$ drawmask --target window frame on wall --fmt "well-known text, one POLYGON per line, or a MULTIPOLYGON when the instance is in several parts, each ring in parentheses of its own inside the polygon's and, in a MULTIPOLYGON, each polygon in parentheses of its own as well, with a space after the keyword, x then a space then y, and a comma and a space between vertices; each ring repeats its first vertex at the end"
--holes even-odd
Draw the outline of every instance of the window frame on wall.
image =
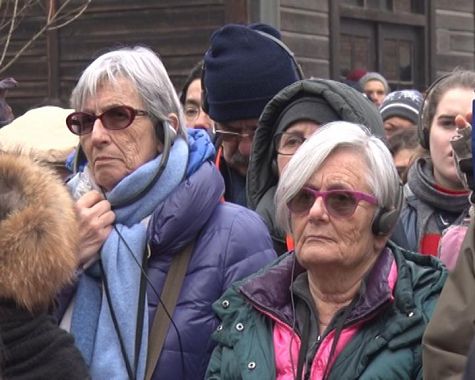
MULTIPOLYGON (((330 2, 330 30, 331 77, 340 81, 344 64, 341 54, 342 45, 348 38, 348 29, 354 28, 350 39, 360 36, 367 36, 371 39, 369 56, 371 61, 367 69, 381 72, 384 76, 383 46, 392 40, 401 48, 405 42, 411 41, 414 43, 412 49, 413 56, 411 56, 414 66, 411 70, 412 80, 401 80, 400 77, 393 81, 393 86, 397 88, 413 87, 423 90, 431 82, 433 75, 431 63, 435 47, 431 45, 434 40, 430 34, 434 32, 431 27, 434 13, 432 2, 428 0, 411 1, 411 12, 397 10, 398 6, 398 0, 387 1, 381 0, 379 9, 368 7, 368 0, 351 1, 339 0, 330 2), (346 3, 356 3, 352 5, 346 3)), ((408 9, 408 3, 404 7, 408 9)))

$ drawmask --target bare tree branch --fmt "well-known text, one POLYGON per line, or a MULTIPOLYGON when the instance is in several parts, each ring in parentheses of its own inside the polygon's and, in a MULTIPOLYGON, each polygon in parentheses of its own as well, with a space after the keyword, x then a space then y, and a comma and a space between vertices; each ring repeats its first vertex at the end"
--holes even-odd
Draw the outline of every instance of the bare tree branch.
MULTIPOLYGON (((69 24, 74 21, 82 15, 87 9, 92 0, 87 0, 87 2, 80 8, 74 11, 75 15, 70 17, 68 20, 59 25, 53 26, 48 29, 50 30, 59 29, 69 24)), ((57 21, 61 20, 58 17, 57 21)))
POLYGON ((13 57, 6 62, 5 61, 10 48, 11 41, 15 31, 18 27, 21 19, 26 15, 27 11, 33 7, 39 0, 27 0, 23 1, 23 6, 18 5, 20 0, 14 0, 13 9, 11 12, 8 5, 12 2, 0 0, 0 12, 4 6, 3 16, 0 22, 0 30, 9 28, 6 37, 0 39, 0 42, 3 42, 3 48, 0 58, 0 74, 4 72, 16 62, 21 55, 25 53, 37 39, 43 35, 46 31, 51 30, 60 29, 74 21, 82 15, 86 11, 92 0, 85 0, 82 5, 67 12, 67 8, 73 0, 65 0, 58 9, 54 12, 54 0, 49 0, 45 17, 45 22, 36 33, 33 34, 22 46, 13 52, 13 57))
POLYGON ((18 0, 15 0, 13 10, 13 14, 11 18, 9 31, 8 32, 6 40, 2 54, 0 58, 0 66, 1 66, 5 58, 10 42, 10 40, 12 36, 15 24, 16 16, 17 16, 18 0))

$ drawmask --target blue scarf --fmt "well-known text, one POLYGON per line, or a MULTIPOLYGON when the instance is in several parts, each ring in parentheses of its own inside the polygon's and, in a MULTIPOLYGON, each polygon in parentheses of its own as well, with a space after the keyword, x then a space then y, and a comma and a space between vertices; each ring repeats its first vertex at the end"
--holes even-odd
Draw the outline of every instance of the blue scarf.
MULTIPOLYGON (((135 348, 139 294, 141 273, 138 263, 142 264, 147 238, 145 224, 141 222, 151 214, 164 199, 177 187, 184 177, 187 169, 189 150, 187 142, 183 139, 179 138, 174 141, 165 169, 153 187, 138 200, 133 203, 115 209, 117 231, 113 229, 101 249, 100 255, 111 298, 111 305, 100 287, 101 279, 101 272, 98 264, 94 265, 82 275, 78 286, 71 324, 71 332, 75 335, 76 343, 90 368, 92 379, 123 379, 127 372, 121 349, 121 344, 114 326, 110 305, 117 320, 125 353, 137 379, 144 379, 148 344, 148 321, 147 300, 145 300, 143 326, 140 349, 136 358, 135 348)), ((157 171, 161 159, 161 155, 142 166, 125 178, 106 196, 112 204, 120 204, 121 200, 128 199, 146 186, 157 171)), ((80 173, 69 183, 74 192, 86 179, 80 178, 88 173, 80 173)))

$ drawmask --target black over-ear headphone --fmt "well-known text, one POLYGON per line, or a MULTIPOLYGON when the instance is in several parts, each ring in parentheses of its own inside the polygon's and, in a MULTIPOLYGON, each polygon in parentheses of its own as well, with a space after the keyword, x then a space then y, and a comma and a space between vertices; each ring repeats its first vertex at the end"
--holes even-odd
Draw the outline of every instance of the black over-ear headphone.
MULTIPOLYGON (((267 38, 273 41, 283 49, 289 56, 297 73, 300 80, 305 79, 304 74, 302 69, 300 65, 295 58, 294 54, 284 42, 270 34, 259 30, 254 29, 254 31, 267 38)), ((206 65, 203 59, 203 63, 201 75, 201 83, 202 91, 201 96, 201 105, 204 112, 209 113, 209 106, 206 88, 205 83, 205 79, 206 65)), ((210 50, 208 49, 204 55, 208 54, 210 50)))
POLYGON ((418 136, 420 145, 424 148, 428 150, 430 146, 429 141, 430 130, 429 119, 429 103, 431 99, 433 92, 438 85, 444 80, 452 75, 452 73, 446 73, 435 80, 429 87, 424 94, 424 98, 422 103, 422 107, 419 113, 417 127, 418 136))
POLYGON ((380 207, 377 211, 373 219, 372 226, 372 232, 376 235, 386 235, 390 233, 398 221, 399 217, 403 204, 404 197, 403 192, 403 186, 400 181, 398 188, 395 208, 389 209, 385 207, 380 207))

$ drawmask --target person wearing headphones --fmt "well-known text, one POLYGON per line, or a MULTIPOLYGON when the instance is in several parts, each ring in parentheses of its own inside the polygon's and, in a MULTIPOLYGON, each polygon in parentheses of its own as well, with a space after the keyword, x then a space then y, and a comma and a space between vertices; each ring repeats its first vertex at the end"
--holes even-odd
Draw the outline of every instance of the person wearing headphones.
POLYGON ((457 171, 451 141, 457 134, 455 119, 457 115, 465 115, 471 111, 475 78, 475 72, 456 70, 438 80, 428 89, 422 108, 418 128, 419 141, 424 151, 421 157, 414 161, 407 174, 407 182, 405 186, 405 207, 401 214, 401 220, 408 239, 410 249, 425 254, 439 256, 439 243, 443 233, 449 226, 461 224, 468 214, 469 206, 469 192, 465 189, 457 171))
POLYGON ((470 191, 471 209, 469 215, 462 225, 456 225, 450 226, 441 239, 440 248, 440 258, 447 266, 450 272, 438 303, 434 312, 434 318, 428 326, 423 338, 423 354, 425 379, 441 378, 451 380, 459 379, 468 380, 474 378, 475 370, 475 326, 473 322, 475 317, 475 215, 473 208, 475 196, 475 185, 473 173, 473 128, 474 124, 473 109, 469 103, 473 104, 473 88, 475 88, 475 72, 452 72, 456 77, 463 76, 466 80, 462 82, 458 79, 455 93, 460 95, 458 102, 464 104, 457 109, 466 111, 455 116, 454 122, 456 127, 457 137, 451 141, 457 163, 458 170, 466 189, 470 191), (461 100, 463 93, 466 97, 461 100))
POLYGON ((221 148, 217 154, 217 162, 225 182, 225 200, 245 206, 247 205, 245 185, 252 144, 259 117, 265 105, 280 89, 304 77, 290 50, 282 42, 280 32, 268 25, 262 24, 243 25, 229 24, 215 31, 212 36, 210 46, 204 57, 202 84, 204 90, 202 99, 204 111, 216 122, 216 135, 221 148))
POLYGON ((74 289, 61 295, 57 313, 61 319, 61 326, 72 333, 94 379, 194 379, 203 377, 213 345, 210 336, 219 323, 210 306, 231 283, 256 271, 275 258, 271 240, 265 226, 257 214, 243 207, 222 202, 224 187, 222 178, 212 161, 214 148, 205 130, 187 129, 177 94, 159 57, 147 47, 129 47, 102 54, 85 69, 72 93, 71 104, 76 111, 67 116, 66 123, 70 131, 80 137, 80 148, 87 160, 87 166, 69 181, 68 185, 75 198, 80 222, 79 275, 74 289))
POLYGON ((222 322, 213 337, 218 343, 211 358, 205 379, 235 379, 244 377, 248 379, 422 379, 421 338, 447 275, 445 267, 435 258, 409 252, 388 241, 398 218, 402 197, 398 174, 389 151, 383 142, 363 126, 342 121, 336 121, 322 126, 302 144, 287 164, 279 182, 275 197, 277 223, 295 239, 295 250, 282 256, 270 266, 230 287, 214 307, 222 322))
MULTIPOLYGON (((374 135, 380 138, 384 138, 383 122, 379 113, 372 103, 359 92, 345 84, 327 79, 319 79, 313 78, 296 82, 282 89, 265 107, 259 120, 259 127, 255 134, 247 178, 247 188, 248 206, 257 211, 265 221, 270 231, 276 253, 281 254, 293 248, 291 239, 277 225, 275 221, 275 208, 274 197, 278 181, 287 163, 300 146, 321 126, 329 122, 341 120, 366 125, 374 135)), ((391 238, 400 246, 407 247, 407 242, 403 231, 398 224, 391 238)))

